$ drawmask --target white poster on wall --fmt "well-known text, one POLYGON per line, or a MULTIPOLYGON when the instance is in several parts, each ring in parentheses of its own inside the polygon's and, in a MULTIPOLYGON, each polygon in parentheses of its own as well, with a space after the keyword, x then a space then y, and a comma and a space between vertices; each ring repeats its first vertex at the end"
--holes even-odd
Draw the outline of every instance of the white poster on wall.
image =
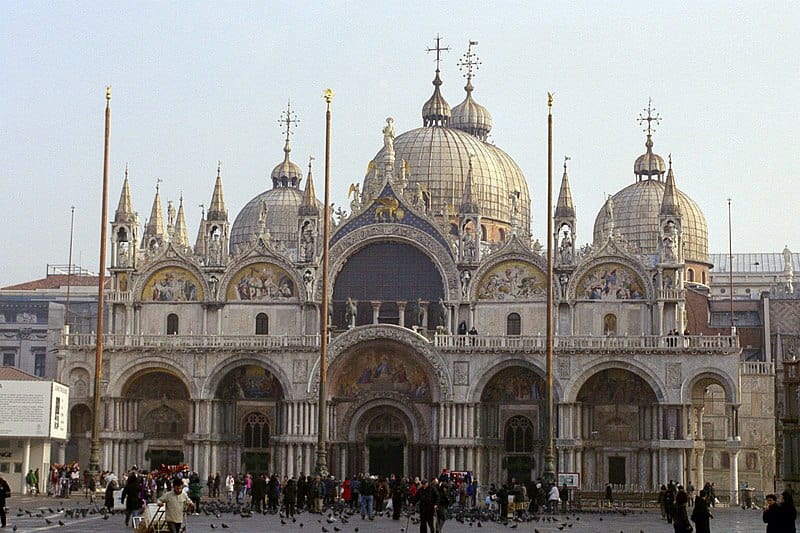
POLYGON ((66 438, 66 430, 68 402, 68 388, 60 384, 49 381, 0 381, 0 437, 43 437, 66 438))

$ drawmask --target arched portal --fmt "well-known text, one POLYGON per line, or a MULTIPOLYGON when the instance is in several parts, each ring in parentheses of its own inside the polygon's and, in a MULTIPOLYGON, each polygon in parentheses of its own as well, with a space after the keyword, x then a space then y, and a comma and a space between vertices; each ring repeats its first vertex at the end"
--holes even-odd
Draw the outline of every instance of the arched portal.
POLYGON ((122 392, 121 407, 122 419, 116 420, 116 427, 122 430, 133 429, 144 434, 142 445, 145 459, 149 460, 149 467, 156 470, 162 465, 179 464, 183 462, 186 455, 185 444, 185 435, 190 432, 191 406, 189 390, 179 378, 167 372, 158 369, 141 373, 124 385, 122 392))
POLYGON ((271 371, 263 367, 251 364, 238 366, 229 371, 220 381, 215 392, 216 405, 215 416, 215 426, 219 432, 230 436, 236 443, 232 448, 232 454, 237 460, 231 466, 240 471, 255 473, 268 473, 274 467, 271 462, 275 455, 272 447, 271 436, 278 424, 281 403, 284 397, 284 392, 279 380, 271 371))
POLYGON ((521 482, 528 482, 542 473, 537 471, 537 466, 542 464, 544 450, 545 420, 545 383, 541 376, 528 367, 518 366, 509 366, 501 370, 488 381, 481 395, 480 413, 482 437, 488 441, 501 443, 487 450, 487 455, 481 463, 489 465, 493 462, 492 454, 499 456, 501 468, 505 477, 509 480, 514 479, 521 482))
POLYGON ((68 461, 89 461, 90 443, 89 433, 91 430, 91 410, 86 404, 75 404, 70 411, 69 426, 69 439, 66 446, 65 453, 65 459, 68 461))
POLYGON ((399 342, 382 339, 363 342, 350 347, 333 361, 330 370, 329 392, 334 408, 333 416, 337 422, 337 434, 329 455, 333 473, 343 476, 358 472, 407 474, 422 475, 433 473, 438 459, 429 428, 438 411, 434 401, 440 394, 434 369, 426 359, 413 348, 399 342))
MULTIPOLYGON (((646 381, 631 371, 618 368, 609 368, 598 372, 587 379, 576 396, 583 423, 581 429, 584 446, 581 454, 584 489, 602 488, 607 483, 626 489, 648 487, 658 480, 651 479, 653 461, 658 466, 658 450, 651 450, 651 443, 659 438, 659 426, 661 417, 656 393, 646 381)), ((663 412, 663 416, 669 419, 669 413, 663 412)))

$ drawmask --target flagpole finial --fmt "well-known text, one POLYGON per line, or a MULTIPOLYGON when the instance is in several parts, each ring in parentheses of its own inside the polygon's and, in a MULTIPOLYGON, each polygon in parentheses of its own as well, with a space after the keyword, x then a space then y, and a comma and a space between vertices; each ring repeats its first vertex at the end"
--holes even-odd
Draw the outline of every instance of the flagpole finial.
POLYGON ((110 85, 106 87, 106 97, 107 101, 110 101, 111 99, 111 87, 110 85))

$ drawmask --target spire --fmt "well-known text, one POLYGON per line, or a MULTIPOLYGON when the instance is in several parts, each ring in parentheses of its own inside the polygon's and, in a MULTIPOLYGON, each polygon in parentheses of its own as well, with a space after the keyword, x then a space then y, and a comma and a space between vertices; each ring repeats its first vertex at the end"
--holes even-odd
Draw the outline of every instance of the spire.
POLYGON ((660 211, 661 215, 681 216, 680 206, 678 202, 677 190, 675 184, 675 180, 672 167, 672 159, 670 153, 669 158, 669 168, 667 174, 666 183, 660 211))
POLYGON ((165 235, 165 231, 163 213, 162 209, 159 189, 162 180, 159 178, 156 185, 156 192, 151 210, 151 214, 146 227, 145 238, 160 237, 163 239, 165 235))
POLYGON ((181 193, 173 237, 175 245, 181 247, 188 247, 189 243, 187 225, 186 225, 183 202, 183 197, 181 193))
POLYGON ((203 203, 198 206, 201 207, 201 216, 195 246, 194 248, 195 254, 201 255, 205 253, 206 244, 205 233, 205 207, 203 203))
POLYGON ((218 162, 217 175, 214 190, 208 212, 207 220, 227 220, 227 211, 225 206, 222 186, 221 171, 221 162, 218 162))
POLYGON ((440 43, 441 37, 437 34, 435 48, 429 48, 425 50, 428 52, 436 51, 436 66, 435 77, 432 83, 435 87, 434 92, 430 99, 422 106, 423 126, 447 126, 451 115, 451 110, 449 105, 441 94, 440 87, 442 84, 439 67, 441 59, 440 53, 444 51, 449 51, 449 47, 441 47, 440 43))
POLYGON ((472 159, 475 157, 474 154, 469 154, 469 167, 461 202, 459 208, 459 212, 463 214, 471 214, 478 213, 479 208, 473 197, 472 191, 473 177, 473 170, 472 159))
POLYGON ((576 215, 571 192, 567 170, 567 162, 570 158, 565 156, 563 166, 564 170, 558 198, 555 211, 555 217, 570 218, 574 218, 576 215))
POLYGON ((126 163, 125 171, 125 175, 119 202, 115 215, 114 222, 120 223, 121 222, 132 222, 136 216, 132 206, 132 200, 129 187, 128 174, 128 167, 126 163))
POLYGON ((299 215, 304 216, 315 216, 319 215, 319 210, 315 193, 315 190, 312 173, 312 161, 314 160, 313 156, 309 156, 308 173, 307 180, 304 192, 303 202, 299 208, 299 215))
POLYGON ((299 123, 295 113, 291 109, 290 100, 286 110, 282 112, 279 122, 285 134, 284 159, 271 171, 271 179, 273 184, 273 188, 284 187, 288 187, 299 188, 300 182, 302 178, 302 171, 299 166, 292 162, 290 159, 291 146, 290 139, 293 133, 292 129, 299 123))

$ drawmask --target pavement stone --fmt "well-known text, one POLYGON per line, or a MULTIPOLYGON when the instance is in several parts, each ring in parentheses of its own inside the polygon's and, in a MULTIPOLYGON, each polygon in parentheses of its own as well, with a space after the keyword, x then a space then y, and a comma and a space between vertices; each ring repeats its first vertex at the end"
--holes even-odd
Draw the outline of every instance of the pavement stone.
MULTIPOLYGON (((246 519, 239 515, 225 514, 218 518, 204 515, 187 517, 187 533, 194 533, 216 531, 230 533, 325 533, 323 526, 329 533, 417 533, 419 525, 410 522, 406 531, 406 517, 397 522, 388 517, 376 516, 374 521, 363 520, 356 514, 345 524, 338 522, 328 523, 323 515, 304 512, 297 516, 297 523, 287 520, 283 526, 278 515, 254 515, 246 519)), ((513 522, 506 525, 490 522, 482 522, 482 527, 450 520, 445 523, 443 533, 472 531, 480 529, 482 533, 511 533, 508 529, 516 529, 518 533, 672 533, 672 526, 661 519, 658 510, 628 510, 624 516, 612 511, 586 510, 582 512, 554 516, 559 521, 547 521, 513 522)), ((88 502, 83 498, 60 499, 24 496, 8 499, 8 531, 17 526, 17 533, 46 531, 81 532, 121 532, 134 530, 125 527, 123 514, 110 515, 105 521, 99 514, 69 519, 61 509, 87 508, 88 502), (33 516, 29 516, 25 511, 30 511, 33 516)), ((753 533, 765 531, 760 510, 716 507, 712 512, 711 531, 729 533, 753 533)))

